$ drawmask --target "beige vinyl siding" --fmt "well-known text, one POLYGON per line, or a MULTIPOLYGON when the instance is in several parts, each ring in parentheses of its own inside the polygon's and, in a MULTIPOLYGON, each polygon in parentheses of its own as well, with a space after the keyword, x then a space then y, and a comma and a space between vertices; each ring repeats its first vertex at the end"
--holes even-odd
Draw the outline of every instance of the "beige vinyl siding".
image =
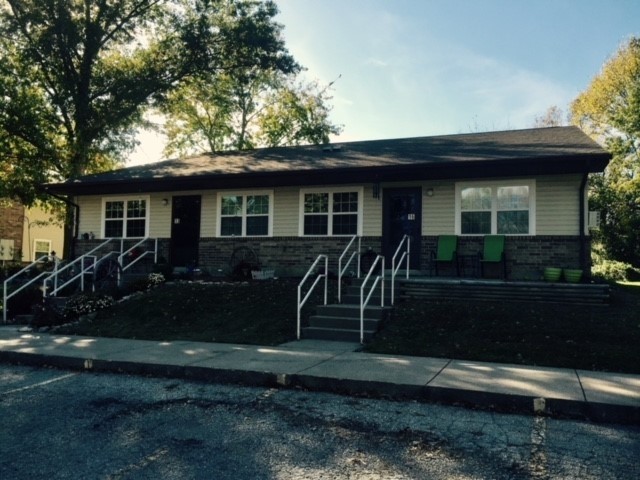
MULTIPOLYGON (((172 197, 182 195, 202 195, 201 236, 215 236, 215 195, 211 192, 195 191, 197 192, 164 192, 139 195, 149 197, 149 236, 153 238, 170 238, 171 232, 171 225, 172 197), (166 199, 168 203, 166 207, 162 202, 166 199)), ((129 198, 136 198, 136 194, 128 195, 81 196, 76 198, 76 202, 80 207, 80 219, 79 230, 80 234, 93 232, 98 239, 103 229, 102 222, 102 211, 103 199, 116 197, 129 198)))
POLYGON ((455 183, 451 181, 449 182, 427 183, 423 185, 423 195, 422 234, 426 236, 454 234, 455 228, 455 183), (427 191, 429 188, 433 189, 433 196, 427 196, 427 191))
POLYGON ((63 254, 64 240, 64 228, 52 219, 53 215, 36 206, 25 210, 25 215, 26 219, 23 226, 22 261, 31 262, 35 260, 34 253, 35 241, 38 240, 50 241, 50 251, 55 251, 58 258, 62 258, 63 254))
POLYGON ((202 196, 201 211, 201 237, 215 237, 217 230, 217 196, 215 191, 208 191, 206 192, 198 192, 202 196))
POLYGON ((98 196, 82 196, 75 199, 76 204, 79 205, 80 213, 80 220, 78 230, 80 235, 87 233, 93 232, 97 239, 100 235, 102 230, 101 221, 102 197, 98 196))
POLYGON ((560 176, 543 176, 537 178, 536 196, 537 200, 537 235, 579 235, 579 192, 582 175, 562 175, 560 176))
POLYGON ((382 233, 382 191, 380 189, 379 198, 373 198, 373 185, 369 184, 364 186, 362 208, 363 212, 362 231, 363 236, 380 236, 382 233))
MULTIPOLYGON (((364 185, 362 203, 362 235, 367 236, 378 236, 382 234, 382 217, 384 188, 422 187, 422 234, 429 236, 455 233, 455 190, 456 180, 442 180, 444 181, 391 183, 381 185, 379 198, 373 198, 373 184, 364 185), (433 196, 428 196, 426 191, 433 188, 433 196)), ((536 235, 577 235, 579 218, 578 192, 582 175, 536 176, 536 235)), ((217 229, 217 190, 189 192, 164 192, 148 194, 150 199, 149 212, 150 216, 149 235, 154 238, 169 238, 171 233, 171 202, 174 195, 202 195, 201 237, 215 237, 217 229), (163 199, 167 199, 168 205, 163 205, 163 199)), ((300 187, 282 187, 273 189, 273 237, 298 236, 300 216, 300 187)), ((99 196, 82 196, 75 198, 80 208, 79 234, 92 232, 98 237, 102 231, 102 199, 111 195, 99 196)), ((326 185, 328 189, 346 187, 326 185)), ((132 199, 135 195, 121 195, 132 199)))
POLYGON ((299 210, 299 187, 290 187, 288 188, 278 188, 274 190, 274 203, 273 236, 277 237, 282 236, 298 236, 299 210))

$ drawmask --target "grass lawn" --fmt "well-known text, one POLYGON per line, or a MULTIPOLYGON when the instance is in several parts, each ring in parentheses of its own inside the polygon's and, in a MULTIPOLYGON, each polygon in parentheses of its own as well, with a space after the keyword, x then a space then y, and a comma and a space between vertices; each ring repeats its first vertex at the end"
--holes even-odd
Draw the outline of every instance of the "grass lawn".
MULTIPOLYGON (((156 340, 185 340, 266 345, 275 345, 296 338, 296 303, 297 281, 279 280, 273 281, 166 284, 120 303, 107 310, 100 311, 96 319, 60 328, 59 333, 156 340)), ((311 306, 317 302, 310 299, 304 311, 309 315, 311 306)))
POLYGON ((640 373, 640 284, 617 285, 613 288, 611 305, 601 307, 519 302, 445 301, 432 302, 424 301, 402 303, 395 309, 393 318, 367 347, 370 352, 440 357, 483 361, 634 373, 640 373))
MULTIPOLYGON (((399 303, 391 319, 365 349, 370 352, 451 358, 634 373, 640 373, 640 285, 628 284, 614 287, 612 305, 599 307, 517 302, 427 301, 399 303)), ((100 313, 95 320, 82 322, 59 329, 60 333, 160 340, 188 340, 269 345, 274 345, 296 338, 296 280, 278 280, 229 284, 180 283, 162 286, 140 296, 132 298, 100 313)), ((319 296, 311 300, 303 313, 307 315, 320 300, 319 296)))

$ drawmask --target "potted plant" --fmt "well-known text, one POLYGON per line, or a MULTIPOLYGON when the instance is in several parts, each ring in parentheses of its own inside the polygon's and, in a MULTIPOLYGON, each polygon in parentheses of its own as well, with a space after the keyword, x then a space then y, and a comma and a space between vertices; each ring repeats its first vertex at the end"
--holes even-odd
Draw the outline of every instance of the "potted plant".
POLYGON ((579 269, 563 269, 563 274, 564 280, 568 283, 579 283, 582 277, 583 272, 579 269))
POLYGON ((553 267, 546 267, 544 270, 544 280, 548 282, 558 282, 560 279, 562 273, 562 269, 561 268, 553 267))

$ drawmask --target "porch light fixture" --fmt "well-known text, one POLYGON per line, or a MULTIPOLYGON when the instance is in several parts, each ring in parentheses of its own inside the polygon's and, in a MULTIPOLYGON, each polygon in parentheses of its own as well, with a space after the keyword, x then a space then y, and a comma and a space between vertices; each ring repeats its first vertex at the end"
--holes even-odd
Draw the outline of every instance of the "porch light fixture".
POLYGON ((162 201, 163 206, 167 206, 169 202, 170 201, 166 198, 165 197, 162 201))
POLYGON ((375 183, 373 186, 372 192, 374 200, 375 199, 379 199, 380 197, 380 185, 379 183, 375 183))
POLYGON ((426 195, 429 197, 433 197, 434 193, 434 189, 432 188, 427 188, 426 191, 426 195))

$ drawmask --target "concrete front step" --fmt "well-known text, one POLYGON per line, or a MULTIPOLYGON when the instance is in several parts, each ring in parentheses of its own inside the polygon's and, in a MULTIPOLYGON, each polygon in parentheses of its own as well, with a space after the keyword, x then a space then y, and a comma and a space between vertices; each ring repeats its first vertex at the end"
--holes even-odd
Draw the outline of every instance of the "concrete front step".
MULTIPOLYGON (((306 327, 302 329, 302 338, 307 339, 353 342, 360 342, 360 330, 348 329, 339 329, 315 327, 306 327)), ((364 330, 364 341, 368 341, 372 339, 376 332, 374 331, 364 330)))
MULTIPOLYGON (((356 303, 348 303, 338 304, 320 305, 316 307, 316 311, 317 315, 339 317, 360 318, 360 306, 359 301, 356 303)), ((364 315, 365 319, 373 319, 382 320, 388 315, 391 309, 390 307, 382 307, 378 305, 370 305, 365 308, 364 315)))
POLYGON ((402 282, 402 299, 418 298, 427 299, 469 299, 493 301, 532 301, 556 303, 602 305, 607 305, 610 300, 610 291, 608 285, 590 284, 574 284, 531 282, 495 282, 479 280, 415 280, 402 282))
MULTIPOLYGON (((309 326, 319 328, 342 329, 350 330, 355 329, 360 330, 360 319, 352 317, 325 316, 321 315, 312 315, 309 319, 309 326)), ((363 320, 365 330, 377 331, 379 324, 381 320, 377 319, 365 319, 363 320)))

